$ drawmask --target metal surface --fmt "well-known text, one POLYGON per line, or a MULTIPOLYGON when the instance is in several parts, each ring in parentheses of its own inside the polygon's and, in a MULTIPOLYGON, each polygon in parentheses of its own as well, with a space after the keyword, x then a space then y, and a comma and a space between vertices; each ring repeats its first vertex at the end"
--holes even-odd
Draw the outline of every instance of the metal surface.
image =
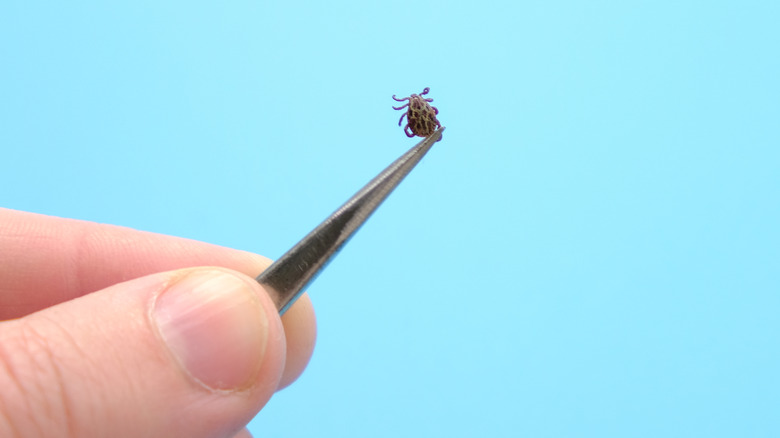
POLYGON ((379 174, 330 216, 255 279, 264 286, 282 315, 287 310, 346 242, 422 158, 436 141, 440 141, 444 126, 413 147, 379 174))

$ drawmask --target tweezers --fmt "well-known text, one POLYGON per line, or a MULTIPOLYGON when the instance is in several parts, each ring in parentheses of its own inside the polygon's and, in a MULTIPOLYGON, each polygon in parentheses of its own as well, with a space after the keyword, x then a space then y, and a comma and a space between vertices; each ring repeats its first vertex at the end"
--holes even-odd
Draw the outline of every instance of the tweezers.
POLYGON ((445 128, 441 127, 409 150, 380 173, 312 231, 259 275, 256 279, 268 292, 282 316, 303 292, 304 288, 309 285, 357 230, 418 163, 435 142, 439 141, 445 128))

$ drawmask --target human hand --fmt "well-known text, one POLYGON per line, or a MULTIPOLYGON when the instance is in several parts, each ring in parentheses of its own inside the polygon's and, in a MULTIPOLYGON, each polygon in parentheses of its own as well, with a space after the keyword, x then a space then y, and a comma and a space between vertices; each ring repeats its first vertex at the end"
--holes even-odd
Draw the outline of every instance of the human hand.
POLYGON ((111 226, 0 209, 0 437, 64 436, 69 437, 213 437, 250 436, 244 427, 276 391, 292 383, 305 368, 313 349, 316 329, 313 308, 305 294, 281 318, 265 291, 252 279, 271 263, 265 258, 254 254, 184 239, 111 226))

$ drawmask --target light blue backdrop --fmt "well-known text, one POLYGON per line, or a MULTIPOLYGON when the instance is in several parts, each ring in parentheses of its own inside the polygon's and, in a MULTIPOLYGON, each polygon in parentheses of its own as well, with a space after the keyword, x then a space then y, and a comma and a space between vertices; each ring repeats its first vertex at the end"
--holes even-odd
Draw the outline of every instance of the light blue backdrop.
POLYGON ((197 239, 278 257, 377 172, 416 142, 403 136, 390 96, 417 93, 429 85, 446 135, 310 289, 319 316, 319 341, 309 369, 295 385, 278 394, 250 426, 256 436, 648 436, 780 436, 780 80, 780 9, 776 1, 560 1, 454 2, 446 1, 216 2, 102 1, 44 2, 5 0, 0 7, 0 206, 109 223, 197 239))

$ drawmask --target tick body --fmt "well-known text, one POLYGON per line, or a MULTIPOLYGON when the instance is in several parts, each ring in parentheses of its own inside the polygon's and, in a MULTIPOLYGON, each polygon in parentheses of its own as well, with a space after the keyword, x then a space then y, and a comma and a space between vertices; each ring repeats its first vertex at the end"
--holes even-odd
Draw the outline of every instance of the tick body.
POLYGON ((413 94, 409 97, 399 99, 393 94, 393 99, 398 102, 408 101, 405 105, 398 107, 392 107, 396 110, 408 109, 401 117, 398 124, 400 127, 404 117, 407 117, 407 123, 404 129, 405 134, 410 138, 416 136, 426 137, 432 134, 435 130, 441 126, 436 117, 438 110, 429 104, 434 99, 422 97, 430 92, 428 86, 419 94, 413 94))

